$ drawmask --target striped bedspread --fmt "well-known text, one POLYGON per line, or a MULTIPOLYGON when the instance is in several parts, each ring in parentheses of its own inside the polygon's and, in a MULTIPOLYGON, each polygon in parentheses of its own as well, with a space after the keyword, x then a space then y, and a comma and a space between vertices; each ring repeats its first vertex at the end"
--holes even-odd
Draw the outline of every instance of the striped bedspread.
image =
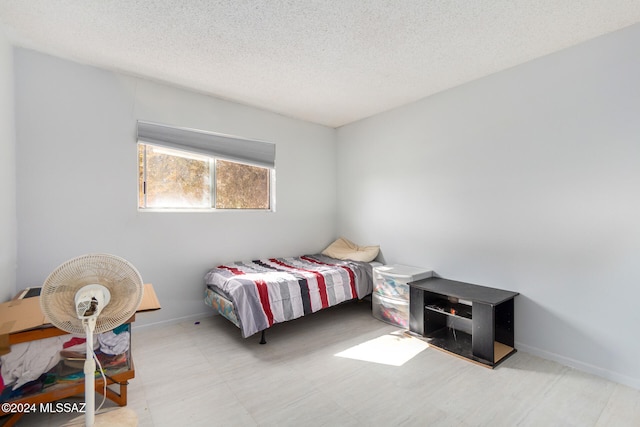
POLYGON ((339 260, 321 255, 307 255, 299 257, 262 259, 246 262, 238 262, 211 269, 205 276, 205 282, 208 287, 228 298, 234 304, 243 337, 247 337, 280 322, 291 320, 352 299, 361 299, 372 292, 371 266, 367 263, 339 260))

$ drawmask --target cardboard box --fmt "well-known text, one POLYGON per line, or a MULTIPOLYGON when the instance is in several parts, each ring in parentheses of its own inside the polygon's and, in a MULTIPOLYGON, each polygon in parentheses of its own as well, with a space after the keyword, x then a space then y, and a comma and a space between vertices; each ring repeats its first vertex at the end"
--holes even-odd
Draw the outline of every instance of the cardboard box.
MULTIPOLYGON (((50 327, 51 325, 49 321, 43 313, 40 307, 40 296, 21 299, 14 299, 4 303, 0 304, 0 336, 37 328, 50 327)), ((144 284, 143 298, 137 312, 151 311, 156 310, 161 308, 160 304, 152 284, 144 284)))
POLYGON ((144 286, 143 297, 140 305, 136 312, 154 311, 160 309, 161 307, 160 303, 158 299, 152 284, 145 284, 144 286))
POLYGON ((40 309, 40 297, 34 297, 23 299, 13 299, 0 305, 0 334, 8 334, 36 328, 41 327, 50 323, 40 309))

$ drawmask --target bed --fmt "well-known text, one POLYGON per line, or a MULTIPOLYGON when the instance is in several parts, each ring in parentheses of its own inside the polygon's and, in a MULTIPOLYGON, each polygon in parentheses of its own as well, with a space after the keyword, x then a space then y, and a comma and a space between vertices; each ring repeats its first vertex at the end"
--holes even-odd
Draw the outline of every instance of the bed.
POLYGON ((324 253, 285 258, 272 258, 226 264, 210 269, 205 277, 205 303, 239 328, 244 339, 262 331, 261 343, 265 343, 265 330, 275 324, 295 319, 348 301, 361 299, 372 293, 372 264, 367 261, 371 254, 366 257, 349 255, 351 259, 341 259, 326 255, 343 256, 330 251, 331 245, 324 253))

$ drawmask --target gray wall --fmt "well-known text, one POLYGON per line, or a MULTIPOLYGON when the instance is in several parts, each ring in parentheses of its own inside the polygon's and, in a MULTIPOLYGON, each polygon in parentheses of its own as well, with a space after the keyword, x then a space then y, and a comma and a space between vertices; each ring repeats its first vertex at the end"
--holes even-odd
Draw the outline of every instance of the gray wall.
POLYGON ((203 303, 203 277, 209 268, 224 262, 270 256, 286 256, 318 252, 334 238, 336 215, 335 130, 187 91, 70 62, 23 49, 15 49, 16 87, 18 250, 17 286, 41 285, 51 271, 69 258, 92 252, 114 253, 132 262, 139 270, 144 280, 153 283, 163 308, 159 311, 138 316, 137 325, 212 313, 203 303), (277 212, 168 213, 137 212, 137 155, 135 125, 137 119, 208 130, 276 143, 277 212))
POLYGON ((433 268, 440 276, 521 292, 516 301, 516 342, 520 349, 640 388, 640 342, 637 329, 640 324, 640 77, 640 24, 356 123, 338 129, 339 232, 363 244, 380 244, 385 261, 433 268))
POLYGON ((14 107, 13 54, 13 49, 0 25, 0 95, 0 145, 0 198, 1 202, 0 217, 0 302, 8 299, 16 293, 16 268, 17 260, 16 237, 16 183, 14 107))

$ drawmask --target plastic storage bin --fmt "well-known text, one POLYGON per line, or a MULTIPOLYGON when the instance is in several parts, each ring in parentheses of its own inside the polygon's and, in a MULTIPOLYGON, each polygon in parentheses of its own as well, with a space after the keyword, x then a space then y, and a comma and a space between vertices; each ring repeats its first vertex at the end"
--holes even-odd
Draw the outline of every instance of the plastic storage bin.
POLYGON ((373 277, 374 281, 373 288, 373 292, 387 297, 404 299, 408 300, 409 296, 409 287, 407 283, 424 279, 432 276, 433 272, 427 269, 394 264, 396 265, 386 265, 373 268, 373 277))
POLYGON ((409 288, 408 283, 430 277, 434 274, 428 269, 395 264, 374 267, 373 272, 373 278, 372 313, 375 318, 402 328, 408 328, 409 316, 409 288))
POLYGON ((375 318, 399 327, 408 328, 409 312, 409 301, 385 297, 374 293, 372 297, 372 313, 375 318))

